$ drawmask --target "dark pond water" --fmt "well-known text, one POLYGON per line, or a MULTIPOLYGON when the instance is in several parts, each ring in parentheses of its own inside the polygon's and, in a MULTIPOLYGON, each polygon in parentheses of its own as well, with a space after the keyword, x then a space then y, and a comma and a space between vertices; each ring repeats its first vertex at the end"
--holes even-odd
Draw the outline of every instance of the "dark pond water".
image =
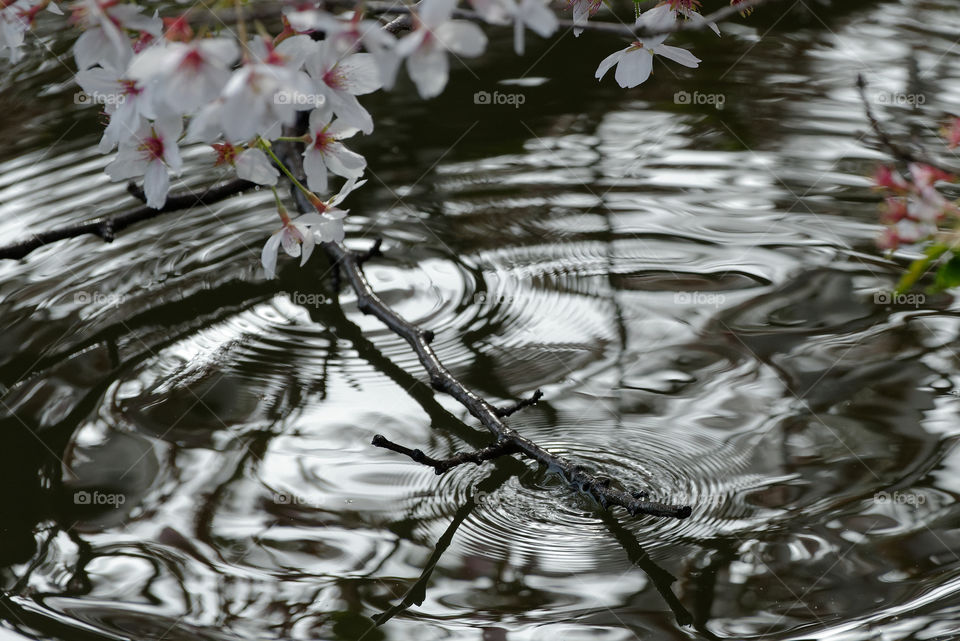
MULTIPOLYGON (((877 304, 900 269, 874 252, 878 201, 866 178, 881 155, 867 148, 854 77, 865 72, 877 109, 919 140, 936 145, 935 118, 960 110, 957 6, 949 0, 885 2, 788 0, 743 25, 685 38, 705 62, 698 72, 658 66, 653 80, 633 92, 591 78, 597 63, 620 43, 593 36, 533 42, 523 60, 509 54, 509 33, 495 34, 496 53, 456 71, 443 97, 421 103, 407 86, 368 101, 379 130, 356 146, 371 159, 372 181, 353 201, 347 234, 359 248, 382 236, 388 254, 367 270, 377 291, 409 319, 437 332, 437 352, 458 376, 491 400, 508 401, 542 387, 547 399, 510 423, 546 447, 695 510, 685 522, 601 515, 553 476, 517 460, 459 468, 443 476, 368 444, 375 432, 441 456, 487 440, 456 402, 432 393, 406 344, 358 311, 349 291, 333 304, 329 267, 320 255, 302 270, 287 261, 277 281, 263 281, 257 256, 275 221, 268 193, 254 193, 136 227, 108 246, 89 238, 64 242, 0 266, 0 439, 1 639, 451 639, 526 640, 727 639, 952 639, 960 635, 960 410, 957 305, 946 295, 902 305, 877 304), (523 94, 523 107, 475 105, 472 95, 481 90, 523 94)), ((0 229, 5 239, 135 205, 102 174, 97 110, 74 104, 67 43, 54 39, 0 77, 3 147, 0 165, 0 229)), ((216 181, 197 148, 180 189, 216 181)))

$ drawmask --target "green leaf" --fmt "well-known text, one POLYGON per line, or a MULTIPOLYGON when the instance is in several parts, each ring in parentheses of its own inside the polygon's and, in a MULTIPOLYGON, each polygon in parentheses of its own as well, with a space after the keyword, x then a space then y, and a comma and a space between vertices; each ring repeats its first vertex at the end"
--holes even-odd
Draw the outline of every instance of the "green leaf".
POLYGON ((953 254, 950 260, 941 265, 937 272, 935 282, 933 286, 933 291, 938 292, 960 285, 960 256, 953 254))
POLYGON ((900 280, 894 293, 898 295, 904 294, 912 288, 923 276, 928 270, 930 265, 950 250, 949 246, 941 243, 930 246, 925 251, 925 256, 914 261, 900 280))

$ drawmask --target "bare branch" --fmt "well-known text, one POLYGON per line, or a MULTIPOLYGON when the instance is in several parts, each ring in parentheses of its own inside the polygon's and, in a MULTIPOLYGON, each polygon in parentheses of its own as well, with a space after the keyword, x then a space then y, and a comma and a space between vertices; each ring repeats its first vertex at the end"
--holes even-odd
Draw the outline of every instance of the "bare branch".
POLYGON ((411 449, 395 443, 378 434, 373 437, 372 445, 391 450, 409 457, 415 461, 433 467, 437 475, 441 475, 456 466, 470 462, 479 465, 486 461, 517 452, 513 443, 508 441, 500 441, 488 447, 472 451, 460 452, 447 459, 436 459, 429 456, 419 449, 411 449))
POLYGON ((520 401, 511 406, 502 408, 497 408, 497 415, 500 417, 507 417, 526 407, 537 404, 543 396, 542 390, 537 389, 531 397, 520 401))

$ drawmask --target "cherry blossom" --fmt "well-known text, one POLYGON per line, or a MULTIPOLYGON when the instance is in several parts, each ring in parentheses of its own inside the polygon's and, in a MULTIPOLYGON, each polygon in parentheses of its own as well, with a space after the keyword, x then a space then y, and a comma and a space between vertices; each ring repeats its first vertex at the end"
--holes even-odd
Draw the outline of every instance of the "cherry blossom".
POLYGON ((106 172, 115 182, 144 175, 144 191, 147 206, 158 209, 164 205, 169 189, 168 169, 179 174, 182 164, 177 142, 182 130, 182 120, 179 116, 171 117, 160 117, 154 123, 143 122, 133 136, 121 142, 119 151, 115 160, 106 166, 106 172))
POLYGON ((320 10, 308 10, 288 13, 286 17, 293 29, 301 32, 315 30, 321 30, 325 35, 325 43, 340 56, 348 55, 359 50, 361 46, 373 57, 379 73, 381 86, 387 84, 395 76, 396 66, 394 48, 397 41, 392 35, 383 29, 383 25, 375 20, 364 20, 360 12, 354 13, 352 17, 345 20, 320 10))
POLYGON ((23 54, 21 50, 26 31, 30 29, 38 12, 45 7, 52 13, 62 14, 61 10, 53 3, 48 3, 42 0, 9 0, 0 3, 0 52, 6 50, 5 55, 11 63, 16 63, 22 58, 23 54))
POLYGON ((338 193, 327 201, 313 203, 321 216, 321 220, 313 228, 316 242, 338 242, 343 240, 345 236, 342 221, 350 210, 343 210, 338 207, 352 192, 365 184, 367 180, 359 180, 355 178, 351 178, 343 185, 338 193))
MULTIPOLYGON (((630 88, 637 86, 647 80, 651 74, 654 56, 659 55, 691 68, 696 68, 701 61, 686 49, 662 44, 667 35, 658 35, 634 42, 625 49, 610 55, 601 62, 594 77, 601 79, 610 68, 616 65, 615 79, 621 87, 630 88)), ((665 29, 675 22, 675 15, 668 5, 661 5, 641 15, 635 26, 646 28, 656 32, 665 29)))
POLYGON ((353 178, 346 182, 335 196, 326 201, 322 201, 315 197, 311 199, 317 210, 291 220, 284 207, 278 203, 278 212, 283 223, 280 229, 270 236, 261 253, 261 261, 267 278, 274 278, 276 274, 276 265, 280 247, 291 257, 301 257, 301 266, 305 264, 317 243, 342 241, 344 237, 342 221, 349 211, 339 209, 338 205, 353 191, 367 182, 353 178))
POLYGON ((690 20, 696 27, 705 26, 709 27, 716 35, 721 36, 718 25, 714 22, 707 21, 699 11, 700 4, 699 0, 668 0, 667 5, 674 11, 677 16, 690 20))
POLYGON ((356 96, 373 92, 382 86, 376 62, 373 55, 367 53, 351 54, 344 57, 329 43, 322 43, 318 50, 307 59, 305 66, 308 73, 315 81, 319 92, 326 97, 327 103, 340 120, 370 135, 374 127, 372 118, 367 110, 359 103, 356 96))
POLYGON ((528 27, 542 37, 547 37, 553 34, 558 27, 558 20, 555 14, 544 4, 543 0, 520 0, 511 7, 514 19, 514 48, 517 55, 523 55, 525 49, 524 36, 525 27, 528 27))
POLYGON ((942 134, 947 141, 949 149, 953 149, 960 145, 960 118, 953 118, 951 122, 942 129, 942 134))
POLYGON ((314 95, 312 81, 300 68, 313 47, 309 36, 294 36, 283 41, 275 48, 258 36, 250 46, 253 59, 245 62, 228 80, 221 94, 221 102, 210 103, 200 115, 201 123, 191 130, 192 135, 208 132, 210 121, 217 120, 230 141, 247 140, 258 134, 272 140, 281 134, 282 126, 293 124, 295 111, 310 109, 324 102, 323 97, 314 95))
MULTIPOLYGON (((398 42, 396 49, 398 60, 405 58, 408 72, 423 99, 438 96, 446 86, 449 70, 446 51, 460 56, 473 57, 482 54, 488 39, 478 26, 470 22, 450 19, 457 0, 423 0, 419 6, 419 12, 416 17, 417 28, 398 42)), ((392 87, 392 78, 385 86, 392 87)))
POLYGON ((513 0, 468 0, 476 13, 486 22, 492 24, 504 25, 509 24, 513 13, 508 3, 513 0))
POLYGON ((239 178, 264 186, 274 186, 278 183, 279 172, 273 165, 268 157, 262 150, 254 148, 240 149, 228 142, 223 143, 214 143, 212 146, 217 153, 217 158, 214 166, 230 165, 234 167, 239 178))
POLYGON ((118 143, 133 136, 143 119, 153 119, 156 115, 152 102, 150 88, 142 85, 114 69, 97 67, 79 72, 76 76, 77 83, 96 103, 101 104, 110 118, 98 148, 101 153, 107 153, 116 147, 118 143))
POLYGON ((189 113, 216 98, 230 78, 229 66, 239 57, 239 48, 234 40, 225 38, 208 38, 188 42, 173 42, 148 48, 136 55, 129 67, 129 76, 143 82, 154 82, 158 86, 155 95, 164 99, 168 107, 176 113, 189 113))
POLYGON ((304 163, 304 170, 307 176, 309 188, 314 191, 325 192, 327 188, 327 171, 348 178, 358 178, 363 174, 367 161, 360 155, 347 149, 340 141, 356 134, 357 130, 341 122, 339 118, 331 122, 330 110, 324 109, 317 109, 310 114, 309 125, 309 140, 303 153, 304 163))
POLYGON ((310 227, 323 222, 321 214, 313 212, 303 215, 291 220, 282 205, 279 211, 283 224, 281 228, 269 237, 261 253, 261 261, 267 278, 271 279, 275 277, 279 249, 282 248, 290 257, 301 257, 300 266, 304 265, 311 255, 315 245, 315 236, 310 227))
POLYGON ((85 70, 98 64, 124 70, 135 51, 124 29, 145 32, 154 37, 159 37, 162 31, 162 22, 159 17, 149 17, 141 14, 143 7, 132 4, 119 3, 115 0, 80 0, 73 5, 72 22, 83 28, 84 32, 73 45, 74 56, 79 69, 85 70))
POLYGON ((569 4, 568 8, 572 11, 572 17, 575 26, 573 30, 574 36, 577 37, 583 32, 583 26, 588 23, 588 19, 598 12, 603 3, 602 0, 572 0, 569 4))

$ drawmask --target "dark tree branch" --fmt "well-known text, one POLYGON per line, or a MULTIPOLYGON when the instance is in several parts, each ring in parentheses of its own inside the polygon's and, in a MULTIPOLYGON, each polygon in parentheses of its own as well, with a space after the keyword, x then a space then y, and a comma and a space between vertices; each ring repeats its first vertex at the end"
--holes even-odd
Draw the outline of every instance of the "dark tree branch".
POLYGON ((510 406, 496 409, 497 415, 502 418, 507 417, 526 407, 536 405, 543 396, 542 390, 537 389, 532 396, 527 399, 522 400, 510 406))
MULTIPOLYGON (((163 207, 156 209, 141 207, 129 212, 100 218, 39 233, 29 239, 0 247, 0 259, 20 259, 42 246, 66 239, 92 234, 109 243, 113 241, 116 234, 136 223, 151 219, 165 213, 186 209, 200 204, 209 205, 250 188, 254 184, 244 180, 237 179, 223 184, 212 186, 202 192, 172 195, 167 200, 163 207)), ((128 186, 128 191, 135 195, 138 188, 128 186)))
MULTIPOLYGON (((441 362, 431 347, 424 331, 406 321, 380 299, 369 284, 357 259, 358 254, 349 249, 341 242, 329 242, 321 245, 330 257, 341 265, 351 286, 356 294, 360 311, 376 317, 397 335, 405 339, 414 351, 428 374, 433 387, 455 398, 501 442, 505 441, 513 444, 518 452, 550 468, 561 471, 571 485, 590 495, 604 507, 621 506, 633 515, 646 514, 664 517, 685 518, 693 512, 689 506, 668 505, 639 498, 611 485, 609 480, 590 473, 586 469, 548 451, 506 425, 491 404, 461 383, 441 362)), ((303 212, 310 211, 303 198, 296 198, 303 212)))
POLYGON ((435 459, 425 454, 422 450, 408 448, 393 442, 379 434, 374 436, 372 444, 407 456, 416 462, 433 467, 437 475, 441 475, 454 467, 471 462, 479 465, 486 461, 518 452, 512 442, 502 441, 478 450, 461 452, 447 459, 435 459))
MULTIPOLYGON (((331 260, 341 267, 348 282, 356 294, 358 308, 362 313, 374 316, 409 344, 427 373, 434 389, 447 393, 458 401, 497 439, 497 443, 510 443, 518 453, 563 474, 571 486, 591 496, 604 507, 620 506, 633 516, 642 514, 683 519, 692 513, 691 506, 669 505, 645 499, 645 494, 638 493, 632 494, 612 485, 610 480, 588 472, 585 468, 553 454, 508 426, 498 414, 498 409, 467 387, 444 366, 430 345, 434 332, 421 329, 407 321, 377 295, 369 283, 358 259, 363 253, 353 251, 339 241, 320 244, 331 260)), ((297 145, 287 143, 277 149, 289 170, 295 175, 303 175, 301 157, 297 145)), ((301 214, 315 210, 302 192, 291 185, 292 195, 301 214)), ((307 125, 301 117, 290 136, 297 137, 307 125)))
POLYGON ((866 95, 867 84, 862 74, 858 74, 857 81, 857 88, 866 116, 871 128, 882 148, 888 152, 895 160, 903 164, 918 163, 924 164, 950 174, 960 174, 960 168, 944 166, 932 159, 921 151, 914 151, 900 144, 885 128, 875 114, 866 95))

